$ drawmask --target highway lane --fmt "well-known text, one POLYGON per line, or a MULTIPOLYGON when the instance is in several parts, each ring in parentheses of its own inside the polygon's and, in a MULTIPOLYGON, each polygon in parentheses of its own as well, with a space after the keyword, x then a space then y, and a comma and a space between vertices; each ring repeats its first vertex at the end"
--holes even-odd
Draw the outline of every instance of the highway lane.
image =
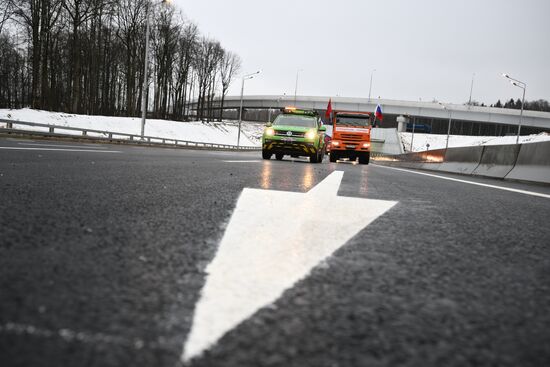
MULTIPOLYGON (((218 152, 0 139, 0 150, 0 366, 178 366, 183 344, 190 330, 195 305, 205 281, 205 269, 213 257, 241 191, 244 187, 301 192, 306 192, 335 170, 345 171, 338 195, 398 201, 397 205, 367 227, 269 307, 264 308, 224 336, 213 348, 189 364, 193 366, 360 366, 472 365, 537 366, 550 364, 550 249, 548 244, 550 199, 380 167, 326 163, 313 165, 301 160, 261 161, 258 153, 218 152)), ((443 176, 550 195, 549 187, 451 175, 443 176)), ((319 224, 330 225, 331 207, 319 214, 319 224)))

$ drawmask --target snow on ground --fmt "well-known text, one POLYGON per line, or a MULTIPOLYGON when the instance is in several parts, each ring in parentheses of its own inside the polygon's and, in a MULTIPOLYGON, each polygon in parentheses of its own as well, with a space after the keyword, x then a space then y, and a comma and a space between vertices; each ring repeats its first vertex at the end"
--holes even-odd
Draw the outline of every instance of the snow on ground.
MULTIPOLYGON (((67 127, 72 127, 130 134, 141 135, 141 118, 79 115, 28 109, 11 110, 5 109, 0 109, 0 119, 7 119, 15 121, 32 122, 67 127)), ((148 119, 145 128, 145 136, 209 143, 237 145, 238 125, 236 121, 211 122, 202 122, 198 121, 186 122, 152 119, 148 119)), ((263 123, 246 122, 242 123, 240 144, 244 146, 259 146, 263 128, 263 123)), ((44 131, 46 128, 20 125, 15 125, 14 128, 36 131, 44 131)), ((80 135, 79 131, 60 130, 61 133, 80 135)), ((0 129, 6 127, 6 123, 0 123, 0 129)))
MULTIPOLYGON (((449 138, 449 147, 479 146, 482 145, 497 145, 516 144, 516 136, 502 136, 498 137, 492 136, 475 136, 451 135, 449 138)), ((439 149, 445 149, 446 143, 447 135, 433 134, 415 133, 413 143, 413 151, 421 151, 439 149), (429 144, 429 148, 427 148, 427 144, 429 144)), ((545 133, 541 133, 536 135, 530 135, 520 136, 520 143, 531 143, 543 141, 550 141, 550 134, 545 133)), ((412 133, 402 132, 400 134, 403 145, 406 152, 410 151, 412 133)))

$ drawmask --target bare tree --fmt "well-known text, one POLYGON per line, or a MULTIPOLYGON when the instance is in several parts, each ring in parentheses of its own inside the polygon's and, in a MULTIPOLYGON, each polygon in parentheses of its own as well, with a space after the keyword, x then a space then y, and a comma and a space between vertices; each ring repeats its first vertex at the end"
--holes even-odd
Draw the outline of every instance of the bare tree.
POLYGON ((117 35, 124 46, 125 60, 124 70, 126 78, 125 82, 126 86, 125 94, 126 104, 126 114, 130 116, 136 115, 136 111, 139 111, 137 103, 141 100, 142 87, 143 75, 140 74, 144 61, 142 60, 144 47, 143 42, 145 26, 146 6, 146 0, 121 0, 116 10, 117 18, 117 35), (136 99, 136 86, 140 88, 139 95, 136 99))
POLYGON ((154 109, 156 117, 166 118, 168 110, 168 103, 172 81, 174 65, 176 57, 177 47, 181 27, 175 23, 175 15, 174 8, 165 8, 161 9, 155 18, 157 19, 155 29, 152 33, 153 43, 153 57, 155 73, 154 109))
POLYGON ((215 77, 215 75, 222 53, 222 49, 219 43, 206 37, 202 37, 198 43, 195 61, 194 65, 196 70, 198 87, 197 112, 197 119, 202 120, 205 116, 205 111, 211 98, 212 88, 212 81, 215 77))
MULTIPOLYGON (((94 114, 135 116, 141 109, 141 96, 150 89, 143 88, 146 15, 148 0, 0 0, 0 107, 27 106, 51 110, 94 114)), ((199 107, 197 113, 198 118, 212 118, 214 98, 219 92, 224 98, 239 63, 237 57, 225 51, 218 41, 200 36, 197 26, 187 21, 172 9, 161 7, 151 19, 151 78, 154 94, 153 113, 158 117, 188 118, 190 101, 197 97, 199 107)))
POLYGON ((220 67, 220 72, 222 89, 220 110, 219 119, 221 121, 223 117, 224 102, 227 91, 235 77, 239 72, 241 68, 241 61, 240 57, 236 54, 232 52, 224 52, 221 62, 220 67))
POLYGON ((174 103, 174 114, 176 118, 183 118, 187 117, 186 106, 186 101, 190 94, 188 91, 192 89, 191 82, 191 68, 194 61, 194 56, 197 48, 198 32, 197 26, 194 24, 187 24, 179 36, 177 48, 178 53, 175 67, 174 78, 175 78, 173 91, 174 95, 173 99, 174 103))
POLYGON ((2 33, 4 26, 10 18, 14 10, 13 9, 14 5, 12 0, 3 0, 1 1, 0 2, 0 14, 2 14, 0 17, 0 35, 1 37, 2 33))

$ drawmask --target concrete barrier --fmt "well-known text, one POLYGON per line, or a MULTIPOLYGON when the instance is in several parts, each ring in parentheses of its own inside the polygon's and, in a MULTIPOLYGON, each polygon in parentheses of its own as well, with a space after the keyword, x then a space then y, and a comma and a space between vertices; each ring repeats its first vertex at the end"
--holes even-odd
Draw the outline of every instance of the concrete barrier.
POLYGON ((485 146, 482 154, 480 163, 476 169, 471 174, 475 175, 498 178, 504 178, 513 169, 517 159, 520 147, 520 145, 496 145, 494 146, 485 146))
POLYGON ((544 142, 522 144, 521 146, 515 167, 507 174, 505 178, 508 179, 539 182, 550 184, 550 141, 544 142))
POLYGON ((392 155, 397 155, 403 153, 403 149, 397 129, 393 128, 373 128, 371 131, 371 152, 392 155))
POLYGON ((478 146, 454 148, 429 151, 387 156, 379 162, 380 164, 407 168, 473 175, 550 184, 550 141, 545 142, 531 143, 519 145, 478 146))
POLYGON ((445 149, 438 149, 436 150, 430 150, 422 152, 422 164, 420 168, 428 170, 440 170, 440 167, 444 161, 445 157, 445 149))
POLYGON ((484 148, 483 146, 474 146, 468 147, 449 148, 445 154, 443 163, 437 168, 441 171, 464 174, 472 174, 479 165, 481 161, 482 155, 484 148))

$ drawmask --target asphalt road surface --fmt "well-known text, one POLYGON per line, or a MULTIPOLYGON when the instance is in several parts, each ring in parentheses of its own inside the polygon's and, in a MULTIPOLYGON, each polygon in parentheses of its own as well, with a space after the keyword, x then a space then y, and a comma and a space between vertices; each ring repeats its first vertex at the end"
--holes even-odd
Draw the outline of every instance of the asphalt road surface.
MULTIPOLYGON (((399 202, 359 233, 269 307, 263 308, 225 335, 218 343, 188 365, 200 366, 550 366, 550 197, 530 195, 536 193, 550 195, 550 187, 441 174, 436 175, 483 184, 477 185, 373 165, 364 166, 341 163, 309 164, 302 160, 262 161, 259 152, 239 153, 183 150, 60 142, 0 139, 0 366, 179 366, 183 345, 190 330, 195 306, 205 281, 205 268, 213 258, 241 191, 246 187, 305 193, 335 170, 345 171, 338 195, 399 202), (484 184, 526 191, 506 191, 484 184)), ((331 217, 331 206, 317 215, 324 220, 331 217)), ((301 215, 289 209, 289 218, 301 215)))

